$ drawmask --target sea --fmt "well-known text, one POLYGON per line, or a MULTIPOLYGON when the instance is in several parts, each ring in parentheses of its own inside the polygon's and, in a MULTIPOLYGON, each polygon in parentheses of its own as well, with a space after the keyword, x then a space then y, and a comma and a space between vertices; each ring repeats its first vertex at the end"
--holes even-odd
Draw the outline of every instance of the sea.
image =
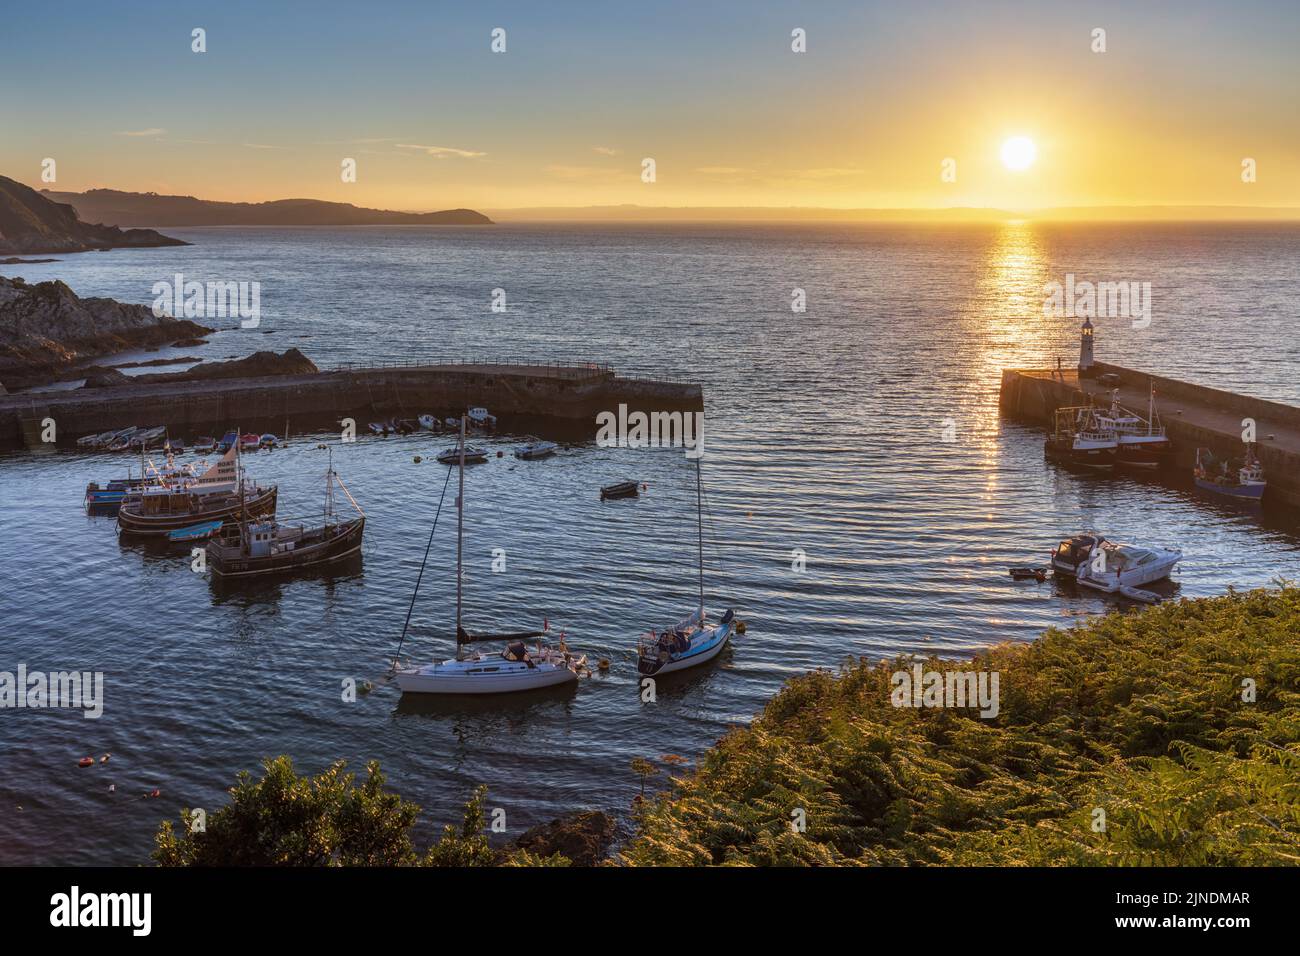
MULTIPOLYGON (((991 225, 545 224, 437 227, 165 229, 191 246, 60 255, 55 263, 0 267, 5 275, 65 281, 76 293, 150 305, 158 282, 259 282, 261 319, 256 329, 226 319, 203 346, 122 356, 114 361, 241 357, 259 349, 299 349, 321 366, 444 360, 602 362, 625 374, 701 383, 707 407, 701 478, 706 604, 713 617, 731 607, 747 629, 715 663, 660 682, 648 701, 634 667, 637 636, 685 617, 698 602, 697 462, 674 448, 604 448, 570 441, 549 461, 521 462, 510 454, 525 436, 488 436, 489 463, 468 469, 465 496, 465 622, 472 630, 529 630, 543 624, 607 669, 562 692, 452 704, 405 698, 385 678, 410 611, 402 658, 417 663, 449 656, 455 603, 454 489, 433 528, 448 470, 432 460, 446 438, 299 433, 289 421, 289 446, 246 457, 250 476, 279 484, 282 517, 319 516, 329 458, 368 517, 361 567, 227 591, 192 569, 189 551, 159 552, 119 540, 113 519, 85 514, 85 484, 121 476, 139 457, 58 449, 0 453, 0 671, 87 671, 105 675, 101 717, 66 709, 0 709, 0 863, 147 864, 159 823, 193 807, 215 813, 239 774, 283 753, 304 773, 379 760, 390 787, 424 808, 416 840, 429 842, 480 783, 506 829, 497 843, 575 809, 607 810, 627 833, 629 808, 642 783, 629 762, 644 757, 660 767, 648 790, 665 789, 732 728, 748 724, 792 676, 908 654, 961 658, 995 642, 1021 641, 1125 607, 1059 583, 1010 580, 1008 567, 1043 564, 1059 539, 1089 528, 1131 543, 1180 547, 1185 555, 1164 594, 1198 598, 1300 578, 1300 537, 1292 517, 1225 504, 1193 489, 1188 475, 1169 481, 1081 476, 1044 463, 1041 428, 1001 418, 997 401, 1001 369, 1077 363, 1080 319, 1043 312, 1048 284, 1089 281, 1150 283, 1150 320, 1095 318, 1098 360, 1300 405, 1300 226, 1288 224, 1044 224, 1025 221, 991 225), (628 477, 645 484, 641 498, 601 503, 598 487, 628 477)), ((138 424, 149 425, 161 410, 141 406, 138 424)))

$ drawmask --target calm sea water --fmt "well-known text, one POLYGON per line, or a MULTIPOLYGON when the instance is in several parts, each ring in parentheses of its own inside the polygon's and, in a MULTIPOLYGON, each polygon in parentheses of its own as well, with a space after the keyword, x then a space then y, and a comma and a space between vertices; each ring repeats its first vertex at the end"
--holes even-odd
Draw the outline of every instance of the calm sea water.
MULTIPOLYGON (((521 463, 508 452, 467 475, 467 623, 480 628, 565 627, 571 645, 614 664, 570 693, 479 705, 413 705, 387 685, 345 704, 342 681, 380 678, 395 646, 444 477, 435 437, 367 438, 335 449, 335 463, 369 516, 362 571, 220 594, 180 556, 144 552, 119 544, 112 520, 86 517, 80 506, 85 482, 123 473, 129 456, 20 452, 0 456, 1 669, 104 671, 106 710, 99 721, 60 711, 0 711, 0 861, 128 864, 146 861, 157 822, 184 807, 218 808, 238 771, 285 752, 305 771, 379 758, 396 790, 425 806, 423 838, 454 818, 471 787, 486 782, 512 833, 578 807, 624 810, 640 786, 628 761, 674 753, 693 760, 731 726, 748 721, 791 675, 860 655, 963 654, 994 641, 1019 640, 1113 607, 1101 598, 1007 579, 1007 566, 1041 560, 1060 536, 1088 527, 1138 542, 1181 546, 1186 554, 1171 591, 1196 597, 1300 576, 1300 540, 1286 522, 1219 505, 1188 489, 1131 480, 1089 480, 1045 466, 1037 430, 1000 420, 996 403, 1000 369, 1074 361, 1077 323, 1041 316, 1042 284, 1065 277, 1152 282, 1153 323, 1142 331, 1120 318, 1098 322, 1098 358, 1300 405, 1295 304, 1300 295, 1300 229, 1288 226, 1010 226, 965 227, 503 226, 482 229, 170 230, 193 247, 74 255, 49 265, 4 267, 33 281, 60 277, 80 294, 151 303, 153 283, 173 277, 262 282, 262 329, 220 333, 193 354, 216 359, 296 346, 321 363, 499 356, 606 360, 622 372, 689 378, 705 384, 709 607, 735 607, 750 629, 716 664, 660 687, 656 704, 640 703, 631 648, 638 633, 686 613, 695 599, 694 469, 680 452, 569 447, 550 462, 521 463), (650 486, 641 500, 600 504, 597 486, 630 475, 650 486), (490 312, 492 289, 506 290, 508 312, 490 312), (79 770, 77 758, 109 752, 110 762, 79 770), (807 290, 807 313, 790 311, 794 288, 807 290), (495 548, 505 549, 507 571, 491 572, 495 548)), ((428 634, 449 629, 454 605, 454 526, 448 510, 438 530, 405 653, 420 661, 447 654, 428 634)), ((325 455, 305 440, 247 461, 255 478, 281 483, 281 514, 306 515, 320 508, 325 455)))

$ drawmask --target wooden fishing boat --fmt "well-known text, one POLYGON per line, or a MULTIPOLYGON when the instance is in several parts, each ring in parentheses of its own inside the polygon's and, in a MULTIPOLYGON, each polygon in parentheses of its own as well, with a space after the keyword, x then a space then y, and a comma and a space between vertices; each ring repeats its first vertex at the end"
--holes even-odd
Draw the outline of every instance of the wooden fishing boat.
POLYGON ((248 481, 242 468, 240 446, 236 444, 204 474, 177 487, 166 485, 145 488, 140 494, 123 503, 118 513, 119 530, 122 534, 162 538, 172 531, 180 530, 200 523, 217 520, 230 525, 248 517, 274 516, 278 490, 276 486, 262 487, 248 481))
POLYGON ((360 553, 366 516, 333 468, 331 451, 327 469, 323 523, 317 526, 293 525, 273 518, 255 521, 243 514, 235 524, 225 526, 206 545, 206 563, 213 574, 224 579, 243 579, 315 569, 348 559, 360 553), (340 519, 336 513, 334 489, 336 483, 356 511, 356 518, 340 519))
MULTIPOLYGON (((471 635, 462 625, 462 612, 465 445, 466 419, 462 418, 458 451, 459 476, 457 548, 456 654, 454 658, 407 669, 398 669, 395 660, 393 678, 403 693, 443 695, 475 695, 512 693, 575 683, 581 674, 587 673, 585 656, 576 657, 569 652, 562 633, 557 647, 547 646, 542 640, 550 629, 546 622, 541 631, 471 635), (475 642, 504 641, 506 646, 497 654, 465 649, 475 642)), ((413 610, 424 568, 423 562, 411 603, 413 610)))

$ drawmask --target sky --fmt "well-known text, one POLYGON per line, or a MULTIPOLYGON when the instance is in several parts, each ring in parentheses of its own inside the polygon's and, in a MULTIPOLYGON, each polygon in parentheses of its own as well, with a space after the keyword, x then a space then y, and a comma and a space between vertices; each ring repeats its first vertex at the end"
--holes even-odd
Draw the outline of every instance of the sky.
POLYGON ((0 173, 37 187, 75 191, 103 187, 245 201, 308 197, 402 210, 610 205, 874 208, 992 207, 1028 211, 1049 207, 1163 205, 1300 206, 1300 2, 1275 2, 865 2, 756 0, 526 3, 350 2, 70 2, 12 5, 0 21, 0 173), (1015 135, 1031 139, 1037 158, 1024 170, 1007 169, 999 150, 1015 135), (46 158, 55 160, 55 182, 40 181, 46 158), (791 50, 795 29, 805 31, 806 53, 791 50), (195 28, 205 30, 206 52, 192 51, 195 28), (496 28, 505 30, 505 53, 491 50, 496 28), (1093 52, 1095 29, 1105 30, 1105 52, 1093 52), (347 159, 355 160, 356 182, 342 181, 347 159), (654 159, 654 182, 642 180, 645 159, 654 159), (1243 183, 1243 163, 1250 160, 1256 181, 1243 183))

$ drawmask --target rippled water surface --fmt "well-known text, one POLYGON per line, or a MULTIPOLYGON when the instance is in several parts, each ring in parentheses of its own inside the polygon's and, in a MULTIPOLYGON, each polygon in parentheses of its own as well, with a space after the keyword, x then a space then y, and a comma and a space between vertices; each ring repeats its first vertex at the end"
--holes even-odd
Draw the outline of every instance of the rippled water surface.
MULTIPOLYGON (((956 227, 515 227, 424 229, 167 230, 195 244, 186 248, 95 253, 5 270, 33 281, 60 277, 79 293, 149 303, 159 279, 261 281, 263 329, 220 333, 192 355, 222 358, 295 345, 320 363, 468 357, 602 360, 625 372, 702 381, 709 415, 704 462, 709 607, 735 607, 750 628, 716 664, 660 686, 657 704, 639 702, 631 648, 638 633, 688 612, 695 598, 695 471, 679 452, 569 446, 549 462, 516 462, 509 435, 488 442, 507 453, 467 473, 467 622, 478 628, 564 626, 571 645, 614 665, 572 692, 480 705, 403 703, 392 686, 344 704, 342 681, 380 678, 395 646, 446 471, 428 459, 441 445, 434 437, 365 438, 335 449, 335 463, 369 516, 361 570, 220 594, 185 559, 119 544, 111 519, 87 518, 80 505, 85 482, 123 473, 130 456, 19 452, 0 456, 1 669, 100 670, 107 676, 106 711, 99 721, 60 711, 0 711, 0 858, 7 862, 128 863, 145 862, 158 821, 185 806, 218 808, 237 772, 280 752, 315 772, 334 759, 381 760, 396 790, 425 806, 426 839, 482 781, 514 831, 578 807, 626 808, 639 787, 628 760, 671 753, 694 759, 730 726, 749 720, 788 676, 848 658, 914 651, 958 655, 994 641, 1023 639, 1114 605, 1052 584, 1012 584, 1005 568, 1042 558, 1060 536, 1088 526, 1137 542, 1180 546, 1186 554, 1169 591, 1197 597, 1300 575, 1300 541, 1287 520, 1220 505, 1183 486, 1079 477, 1044 465, 1039 431, 998 417, 999 370, 1074 361, 1076 321, 1041 316, 1043 283, 1076 277, 1152 282, 1153 320, 1145 330, 1117 318, 1098 322, 1098 358, 1300 405, 1295 304, 1300 294, 1300 229, 1277 226, 960 226, 956 227), (631 475, 649 485, 641 500, 600 503, 598 486, 631 475), (506 289, 508 312, 490 312, 492 289, 506 289), (78 757, 108 752, 109 763, 79 770, 78 757), (790 311, 794 288, 807 290, 807 313, 790 311), (495 548, 505 549, 506 572, 490 570, 495 548)), ((450 650, 429 637, 450 627, 454 605, 454 526, 448 509, 437 532, 405 654, 423 660, 450 650)), ((325 458, 314 437, 248 458, 253 477, 281 484, 281 514, 306 515, 320 508, 325 458)))

